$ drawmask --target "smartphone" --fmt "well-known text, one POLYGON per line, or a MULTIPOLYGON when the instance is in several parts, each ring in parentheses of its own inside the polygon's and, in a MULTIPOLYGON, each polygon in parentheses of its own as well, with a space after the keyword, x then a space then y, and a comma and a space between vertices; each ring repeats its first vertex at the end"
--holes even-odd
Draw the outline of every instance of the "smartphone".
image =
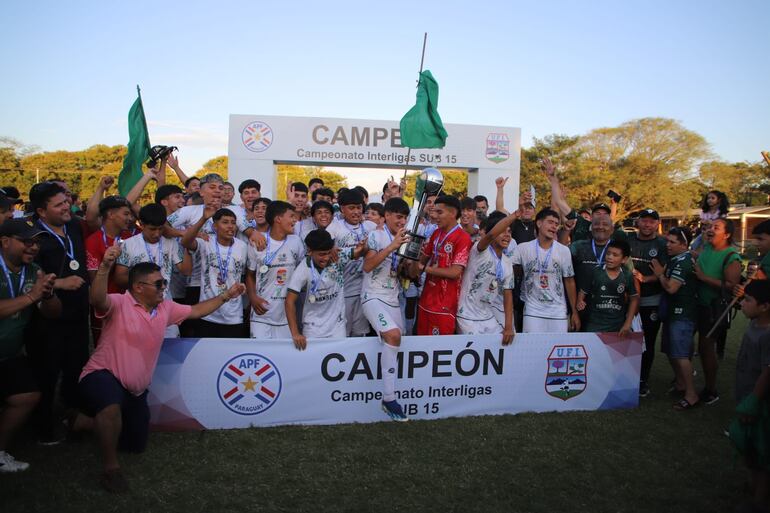
POLYGON ((622 200, 622 196, 612 190, 609 190, 607 194, 608 197, 618 203, 622 200))

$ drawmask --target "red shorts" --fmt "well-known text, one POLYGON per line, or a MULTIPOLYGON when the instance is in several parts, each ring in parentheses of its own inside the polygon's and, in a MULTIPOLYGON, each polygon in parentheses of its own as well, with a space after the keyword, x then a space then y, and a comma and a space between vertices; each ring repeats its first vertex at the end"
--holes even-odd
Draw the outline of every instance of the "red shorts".
POLYGON ((452 335, 456 333, 456 321, 455 316, 449 313, 437 313, 425 310, 418 305, 417 326, 416 334, 421 336, 428 335, 452 335))

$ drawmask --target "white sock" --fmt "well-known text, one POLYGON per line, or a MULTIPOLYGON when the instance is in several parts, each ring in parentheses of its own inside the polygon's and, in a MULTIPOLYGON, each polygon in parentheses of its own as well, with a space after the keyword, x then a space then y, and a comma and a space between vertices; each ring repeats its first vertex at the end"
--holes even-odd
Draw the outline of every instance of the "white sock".
POLYGON ((384 342, 383 343, 383 350, 381 354, 381 361, 383 376, 383 401, 392 401, 396 399, 395 388, 395 383, 397 372, 397 356, 399 351, 399 347, 390 345, 384 342))

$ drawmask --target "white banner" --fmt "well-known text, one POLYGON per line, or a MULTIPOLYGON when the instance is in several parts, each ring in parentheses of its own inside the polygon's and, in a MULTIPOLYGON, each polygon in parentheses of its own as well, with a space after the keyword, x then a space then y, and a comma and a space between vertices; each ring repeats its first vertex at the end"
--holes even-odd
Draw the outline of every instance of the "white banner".
MULTIPOLYGON (((307 351, 297 351, 289 340, 257 341, 246 339, 168 339, 164 345, 149 395, 153 426, 157 429, 174 430, 228 428, 290 424, 324 424, 387 421, 380 407, 382 386, 379 358, 381 344, 377 338, 309 341, 307 351)), ((629 408, 638 405, 639 366, 642 349, 641 333, 621 340, 613 334, 519 334, 511 346, 502 347, 499 336, 450 336, 404 337, 401 349, 396 390, 407 414, 415 420, 459 416, 551 411, 629 408)))

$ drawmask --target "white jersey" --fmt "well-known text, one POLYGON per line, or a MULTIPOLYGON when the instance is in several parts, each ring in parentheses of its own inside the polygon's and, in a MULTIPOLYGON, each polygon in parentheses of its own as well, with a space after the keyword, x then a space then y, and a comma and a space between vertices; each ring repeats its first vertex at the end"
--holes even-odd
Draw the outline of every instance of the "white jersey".
MULTIPOLYGON (((364 272, 361 299, 362 303, 377 299, 392 307, 399 308, 399 293, 401 289, 400 281, 397 274, 397 267, 399 259, 395 251, 389 255, 377 266, 369 272, 364 272)), ((393 236, 387 226, 383 229, 369 233, 367 243, 369 250, 380 252, 393 242, 393 236)))
POLYGON ((345 333, 346 325, 343 280, 343 272, 346 264, 349 259, 349 251, 341 252, 338 262, 330 262, 322 271, 310 266, 310 257, 305 258, 296 269, 289 281, 288 288, 298 294, 305 290, 305 297, 302 309, 302 333, 309 338, 329 338, 338 333, 345 333))
POLYGON ((248 237, 244 233, 245 230, 249 228, 256 228, 256 223, 252 221, 249 221, 245 207, 242 205, 228 205, 229 206, 222 206, 232 211, 236 216, 236 222, 238 230, 237 234, 237 238, 248 245, 250 242, 248 237))
POLYGON ((267 312, 259 316, 252 308, 251 321, 277 326, 287 325, 284 303, 287 294, 289 281, 295 270, 305 257, 305 250, 304 245, 296 235, 290 234, 282 241, 278 241, 266 234, 268 246, 264 250, 258 251, 251 245, 248 266, 249 270, 255 272, 256 284, 256 294, 268 302, 267 312))
POLYGON ((304 243, 306 236, 312 231, 318 228, 314 220, 310 217, 296 223, 294 228, 294 232, 300 239, 304 243))
MULTIPOLYGON (((199 255, 202 271, 199 301, 202 302, 215 297, 241 281, 246 269, 248 256, 248 245, 235 238, 231 246, 223 246, 218 244, 216 236, 211 236, 208 242, 198 238, 195 254, 199 255)), ((229 325, 239 324, 243 322, 243 307, 241 298, 237 297, 228 301, 216 310, 202 319, 213 323, 229 325)))
MULTIPOLYGON (((348 224, 343 218, 339 220, 335 219, 327 228, 335 242, 336 246, 341 249, 345 249, 354 248, 361 240, 365 240, 370 232, 375 231, 377 228, 373 222, 366 220, 356 226, 348 224)), ((351 260, 346 266, 344 274, 344 287, 345 297, 356 297, 360 296, 363 279, 363 263, 361 258, 356 260, 351 260)))
POLYGON ((511 258, 503 253, 499 259, 490 245, 483 251, 478 251, 478 243, 474 243, 471 249, 467 266, 464 272, 461 288, 459 307, 457 313, 457 317, 473 321, 485 321, 504 313, 504 290, 512 290, 514 286, 514 278, 511 258))
MULTIPOLYGON (((145 241, 144 237, 141 233, 125 239, 121 247, 121 253, 115 263, 129 268, 139 263, 150 262, 160 265, 162 277, 170 283, 172 278, 173 272, 178 264, 182 262, 184 250, 176 239, 161 237, 157 243, 152 244, 145 241)), ((166 287, 164 295, 165 299, 172 299, 172 288, 166 287)))
MULTIPOLYGON (((172 227, 179 230, 185 230, 199 221, 203 214, 205 207, 204 205, 191 205, 180 208, 170 215, 167 220, 172 227)), ((245 210, 232 205, 224 208, 229 208, 235 215, 238 234, 242 234, 245 229, 249 228, 248 222, 245 217, 245 210)), ((196 287, 200 286, 200 260, 198 256, 193 255, 193 268, 188 285, 191 287, 196 287)), ((210 217, 204 224, 201 231, 205 232, 211 236, 215 236, 213 226, 213 221, 210 217)))
POLYGON ((525 304, 524 315, 549 319, 565 319, 567 315, 567 302, 563 279, 574 276, 570 249, 554 240, 549 250, 542 249, 538 243, 538 238, 518 245, 513 256, 513 264, 522 266, 523 274, 521 297, 525 304))

